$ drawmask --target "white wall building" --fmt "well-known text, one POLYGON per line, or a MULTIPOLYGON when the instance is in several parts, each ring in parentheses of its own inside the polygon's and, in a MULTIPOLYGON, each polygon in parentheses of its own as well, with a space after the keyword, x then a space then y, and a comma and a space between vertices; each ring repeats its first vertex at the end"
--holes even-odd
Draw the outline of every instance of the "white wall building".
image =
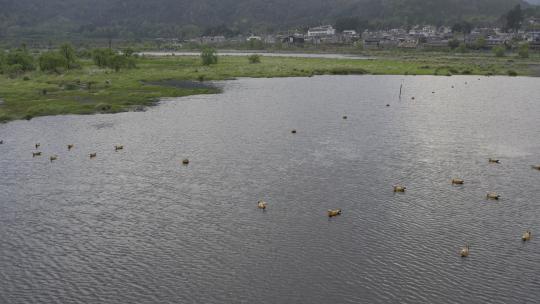
POLYGON ((331 36, 335 35, 336 31, 331 25, 325 25, 327 26, 323 26, 311 28, 308 31, 308 37, 316 37, 327 36, 331 36))
POLYGON ((252 35, 250 36, 246 39, 247 42, 248 40, 248 42, 253 40, 254 41, 260 41, 263 39, 259 36, 252 35))

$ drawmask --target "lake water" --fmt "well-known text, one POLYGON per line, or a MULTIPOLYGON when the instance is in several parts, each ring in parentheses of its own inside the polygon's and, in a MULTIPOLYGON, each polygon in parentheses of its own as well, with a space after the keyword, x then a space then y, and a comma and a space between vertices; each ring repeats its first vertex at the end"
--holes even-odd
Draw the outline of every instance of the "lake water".
POLYGON ((540 229, 540 172, 530 167, 540 163, 540 79, 496 77, 321 76, 312 78, 244 79, 219 83, 225 93, 166 100, 145 112, 108 115, 46 117, 0 125, 0 222, 0 303, 438 303, 538 303, 540 293, 540 229), (459 258, 459 249, 468 242, 472 246, 469 258, 459 258), (325 212, 331 208, 343 208, 343 215, 329 219, 325 212), (525 230, 532 229, 534 238, 525 244, 519 239, 525 230), (394 194, 391 187, 399 182, 407 187, 407 193, 394 194), (484 199, 489 190, 502 195, 498 202, 484 199), (41 142, 42 157, 32 158, 35 142, 41 142), (465 179, 464 186, 452 186, 449 181, 456 176, 465 179), (267 211, 257 209, 258 199, 268 201, 267 211), (489 157, 499 158, 502 164, 488 164, 489 157), (124 151, 114 152, 114 144, 124 144, 124 151), (401 82, 405 85, 401 102, 398 97, 401 82), (59 159, 52 164, 47 157, 56 153, 59 159), (190 158, 189 166, 181 165, 182 158, 190 158), (73 143, 76 147, 68 153, 65 145, 73 143), (97 152, 95 160, 88 157, 88 153, 97 152))
MULTIPOLYGON (((248 56, 256 54, 263 56, 270 57, 283 57, 306 58, 313 58, 336 59, 364 59, 362 60, 374 59, 374 57, 370 57, 350 54, 316 53, 289 53, 283 52, 279 53, 265 52, 257 52, 253 51, 249 52, 236 51, 230 50, 232 51, 218 51, 219 56, 248 56)), ((138 54, 148 56, 161 57, 174 55, 175 56, 200 56, 200 52, 191 52, 186 51, 182 52, 142 52, 138 54)))

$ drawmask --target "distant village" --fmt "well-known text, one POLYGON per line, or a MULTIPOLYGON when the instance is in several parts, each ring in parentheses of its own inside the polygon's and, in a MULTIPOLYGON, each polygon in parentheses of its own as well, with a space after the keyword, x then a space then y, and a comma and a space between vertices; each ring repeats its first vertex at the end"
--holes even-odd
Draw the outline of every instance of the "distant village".
POLYGON ((252 34, 245 36, 228 37, 222 36, 204 36, 184 41, 177 40, 167 41, 179 46, 186 43, 192 44, 221 46, 251 42, 259 45, 274 45, 279 44, 283 47, 289 47, 313 45, 352 45, 367 49, 391 49, 395 48, 414 49, 442 49, 455 48, 461 44, 467 47, 487 49, 499 46, 514 46, 516 41, 521 43, 528 42, 530 49, 540 50, 540 19, 532 18, 526 21, 529 28, 537 30, 522 30, 511 33, 505 32, 499 28, 474 28, 466 33, 454 31, 449 26, 418 25, 408 28, 396 28, 376 31, 368 30, 361 32, 350 30, 337 31, 332 25, 326 25, 309 28, 307 32, 295 31, 265 35, 252 34))

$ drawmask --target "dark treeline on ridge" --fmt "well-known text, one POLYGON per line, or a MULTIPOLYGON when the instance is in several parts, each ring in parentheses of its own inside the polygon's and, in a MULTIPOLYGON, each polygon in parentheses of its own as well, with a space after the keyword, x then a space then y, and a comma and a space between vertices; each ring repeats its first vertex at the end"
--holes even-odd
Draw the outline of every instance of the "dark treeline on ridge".
POLYGON ((478 24, 498 23, 502 15, 517 4, 522 4, 525 9, 529 5, 520 0, 292 0, 136 0, 74 0, 70 1, 58 0, 0 0, 0 37, 62 37, 99 38, 122 38, 126 39, 166 37, 187 38, 207 34, 217 34, 232 35, 239 33, 260 32, 273 32, 327 23, 348 26, 347 22, 355 22, 357 28, 365 27, 377 28, 427 23, 436 25, 451 24, 461 20, 469 20, 478 24))

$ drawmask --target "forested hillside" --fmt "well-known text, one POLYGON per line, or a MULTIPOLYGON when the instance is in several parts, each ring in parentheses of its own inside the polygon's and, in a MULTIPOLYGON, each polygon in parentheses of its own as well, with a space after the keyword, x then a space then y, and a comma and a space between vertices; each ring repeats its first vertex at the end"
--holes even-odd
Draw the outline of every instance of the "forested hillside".
POLYGON ((521 0, 69 0, 0 0, 0 36, 62 34, 72 34, 86 36, 118 36, 133 37, 156 36, 189 36, 203 33, 208 27, 225 25, 232 30, 243 32, 250 31, 279 30, 297 26, 302 27, 322 23, 332 23, 343 17, 357 17, 375 26, 389 26, 405 24, 426 23, 440 24, 453 22, 465 18, 481 20, 495 20, 521 0))

